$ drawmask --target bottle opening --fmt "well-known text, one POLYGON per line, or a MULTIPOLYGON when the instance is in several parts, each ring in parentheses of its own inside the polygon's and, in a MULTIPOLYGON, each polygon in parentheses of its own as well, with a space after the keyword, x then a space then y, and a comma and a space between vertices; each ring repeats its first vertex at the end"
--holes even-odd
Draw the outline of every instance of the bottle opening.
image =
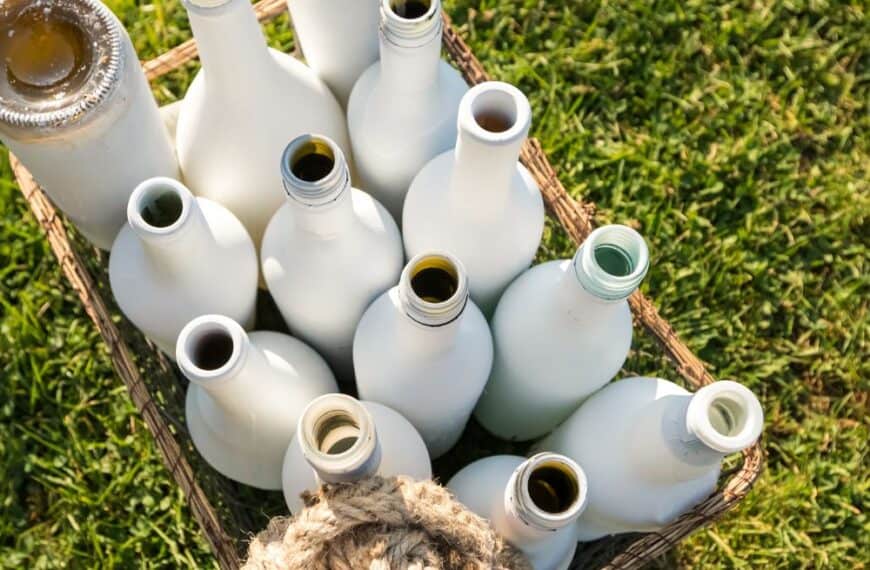
POLYGON ((720 397, 712 400, 708 410, 708 417, 714 430, 726 437, 732 437, 742 432, 747 420, 747 416, 742 406, 730 398, 720 397))
POLYGON ((183 212, 184 206, 182 199, 174 188, 163 187, 165 188, 154 188, 143 197, 139 204, 141 217, 148 224, 153 227, 160 228, 165 228, 173 225, 179 220, 183 212))
POLYGON ((314 139, 307 142, 298 150, 292 158, 291 171, 297 178, 309 182, 317 182, 327 177, 334 169, 336 160, 332 149, 322 141, 314 139))
POLYGON ((391 0, 390 5, 392 11, 398 16, 405 19, 417 19, 426 15, 430 9, 432 4, 431 0, 391 0))
POLYGON ((475 98, 471 107, 475 122, 483 129, 492 133, 501 133, 512 129, 516 124, 519 114, 516 100, 511 93, 498 89, 482 90, 475 98))
POLYGON ((234 347, 233 339, 227 331, 221 330, 214 330, 205 333, 195 340, 193 348, 191 352, 191 362, 197 367, 202 370, 211 371, 219 369, 227 364, 232 356, 234 347))
POLYGON ((624 277, 630 275, 634 270, 634 265, 630 254, 617 245, 611 244, 603 244, 596 247, 594 253, 596 263, 607 273, 613 276, 620 277, 624 277))
POLYGON ((87 33, 63 11, 41 6, 27 7, 10 17, 0 20, 0 35, 4 40, 0 49, 5 67, 6 78, 11 88, 22 95, 33 98, 47 98, 78 89, 87 81, 92 65, 93 53, 87 33))
POLYGON ((535 468, 529 476, 528 481, 528 492, 534 504, 541 510, 551 514, 559 514, 570 510, 578 500, 580 491, 578 479, 567 467, 557 463, 544 463, 535 468))
POLYGON ((456 294, 458 287, 458 273, 453 265, 448 260, 440 258, 428 258, 420 261, 415 267, 412 273, 411 284, 414 293, 421 299, 430 303, 442 303, 448 301, 456 294))
POLYGON ((316 433, 315 438, 318 450, 328 455, 339 455, 353 448, 359 439, 361 430, 359 425, 351 415, 343 411, 339 411, 320 420, 315 429, 316 433))

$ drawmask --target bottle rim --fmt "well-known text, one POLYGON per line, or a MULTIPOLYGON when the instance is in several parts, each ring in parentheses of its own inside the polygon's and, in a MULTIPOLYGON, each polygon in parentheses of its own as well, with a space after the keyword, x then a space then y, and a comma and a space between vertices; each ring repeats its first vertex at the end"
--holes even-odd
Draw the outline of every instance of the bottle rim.
POLYGON ((646 276, 649 266, 649 249, 644 239, 636 230, 623 225, 613 224, 598 228, 592 232, 580 246, 572 263, 576 278, 584 289, 594 296, 606 301, 617 301, 625 299, 635 291, 646 276), (630 271, 623 275, 614 274, 603 267, 598 259, 597 252, 602 247, 614 248, 623 256, 630 265, 630 271))
POLYGON ((584 470, 572 459, 559 453, 543 452, 530 457, 515 470, 506 491, 507 507, 525 523, 541 530, 554 531, 567 527, 579 518, 587 507, 588 487, 588 480, 584 470), (574 486, 574 494, 569 504, 557 512, 552 512, 539 506, 530 492, 530 480, 538 470, 548 467, 561 470, 574 486))
POLYGON ((349 168, 343 152, 335 141, 323 135, 308 133, 293 139, 287 146, 282 154, 280 166, 284 189, 288 197, 301 204, 310 207, 321 207, 337 201, 351 186, 349 168), (332 160, 332 167, 328 173, 315 180, 306 180, 297 175, 294 169, 299 159, 313 154, 319 154, 332 160))
POLYGON ((397 0, 381 0, 380 9, 380 19, 379 28, 381 37, 389 43, 404 48, 417 48, 428 44, 436 38, 440 40, 442 32, 441 0, 426 0, 430 3, 426 12, 417 18, 405 18, 397 13, 393 5, 397 0))
POLYGON ((468 303, 470 294, 467 274, 461 261, 450 253, 438 251, 429 251, 418 254, 407 263, 401 274, 398 289, 399 298, 406 315, 417 324, 428 327, 444 327, 456 321, 463 313, 468 303), (436 269, 446 272, 455 283, 454 291, 448 298, 438 301, 429 301, 418 294, 415 290, 413 281, 416 276, 426 269, 436 269))
POLYGON ((469 135, 482 142, 492 145, 508 145, 526 138, 531 125, 532 117, 531 106, 525 94, 516 87, 505 82, 487 81, 471 88, 463 97, 460 103, 458 117, 458 125, 460 133, 469 135), (481 125, 479 117, 486 114, 500 115, 510 121, 510 127, 499 132, 489 130, 481 125))
POLYGON ((185 325, 180 333, 176 342, 176 361, 181 371, 190 381, 206 388, 231 379, 242 367, 246 359, 247 332, 236 321, 226 316, 213 314, 196 317, 185 325), (203 364, 199 355, 203 347, 202 344, 212 336, 221 336, 231 344, 231 350, 219 365, 209 368, 203 364))

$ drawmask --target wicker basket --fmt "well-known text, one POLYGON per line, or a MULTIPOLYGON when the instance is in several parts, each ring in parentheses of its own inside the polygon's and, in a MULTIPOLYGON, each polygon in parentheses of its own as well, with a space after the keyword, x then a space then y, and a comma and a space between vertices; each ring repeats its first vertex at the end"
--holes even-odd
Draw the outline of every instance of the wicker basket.
MULTIPOLYGON (((12 155, 11 162, 21 190, 48 239, 64 273, 109 348, 115 368, 154 437, 165 464, 184 493, 222 568, 237 569, 250 535, 264 526, 269 516, 283 513, 284 503, 280 493, 259 492, 234 483, 214 472, 195 452, 184 425, 184 396, 187 383, 171 363, 119 314, 108 287, 106 255, 89 246, 59 214, 24 167, 12 155)), ((732 461, 723 473, 719 489, 694 509, 657 533, 623 535, 581 545, 572 568, 637 568, 668 551, 682 539, 723 514, 745 497, 763 467, 763 452, 760 443, 743 452, 740 462, 732 461)), ((671 365, 670 378, 682 379, 687 386, 695 389, 714 381, 702 362, 686 347, 648 299, 638 291, 629 299, 637 327, 645 331, 659 357, 671 365)), ((530 139, 522 150, 521 159, 537 179, 552 219, 578 244, 594 229, 592 206, 574 201, 562 186, 537 140, 530 139)), ((523 447, 496 441, 471 422, 458 451, 435 463, 435 472, 444 480, 466 461, 496 452, 524 452, 523 447)), ((486 72, 445 16, 444 48, 470 85, 488 80, 486 72)), ((150 81, 174 70, 197 56, 194 41, 189 41, 143 65, 150 81)), ((262 0, 255 8, 261 21, 273 18, 286 11, 285 0, 262 0)), ((260 324, 280 326, 266 298, 260 314, 273 316, 273 322, 261 318, 260 324)))

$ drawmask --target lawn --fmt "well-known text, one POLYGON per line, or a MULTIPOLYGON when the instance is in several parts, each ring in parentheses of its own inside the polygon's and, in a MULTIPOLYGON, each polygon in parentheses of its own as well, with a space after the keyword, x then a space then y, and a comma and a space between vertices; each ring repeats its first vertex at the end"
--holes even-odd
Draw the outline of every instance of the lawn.
MULTIPOLYGON (((534 128, 571 194, 598 203, 600 221, 629 223, 646 235, 654 259, 644 290, 717 377, 738 379, 757 392, 765 404, 768 468, 748 499, 725 519, 682 544, 671 562, 693 567, 865 568, 870 550, 868 444, 868 236, 870 141, 870 25, 865 2, 651 0, 446 0, 446 8, 492 75, 515 84, 530 96, 534 111, 534 128)), ((0 566, 12 568, 95 567, 207 567, 214 564, 198 529, 112 368, 105 347, 68 286, 16 187, 4 155, 0 165, 0 566)), ((190 37, 180 0, 109 0, 109 4, 128 26, 142 60, 150 58, 190 37)), ((160 81, 154 90, 161 103, 180 98, 196 67, 192 64, 160 81)), ((292 38, 285 16, 268 27, 271 44, 290 50, 292 38)), ((568 245, 557 234, 547 240, 541 257, 569 256, 568 245)))

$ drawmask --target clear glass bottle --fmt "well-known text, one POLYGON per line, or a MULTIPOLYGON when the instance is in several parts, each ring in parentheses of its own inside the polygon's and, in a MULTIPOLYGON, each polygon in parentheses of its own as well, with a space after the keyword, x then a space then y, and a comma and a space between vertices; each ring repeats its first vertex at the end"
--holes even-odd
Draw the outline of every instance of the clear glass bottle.
POLYGON ((573 559, 577 546, 574 523, 586 508, 588 483, 584 472, 576 462, 562 455, 546 452, 537 454, 527 459, 519 456, 500 455, 483 458, 465 467, 453 476, 447 485, 457 499, 478 515, 488 519, 499 534, 525 554, 535 570, 567 570, 573 559))
POLYGON ((645 277, 649 262, 648 248, 639 233, 625 226, 611 225, 596 229, 579 248, 573 260, 553 261, 534 267, 517 278, 507 289, 499 302, 491 323, 495 347, 493 370, 486 388, 475 411, 475 417, 488 431, 503 439, 525 441, 541 437, 551 431, 571 414, 584 399, 607 383, 618 373, 630 350, 632 339, 632 319, 627 299, 645 277))
POLYGON ((380 402, 398 411, 414 425, 423 437, 433 459, 443 455, 458 441, 487 379, 492 361, 492 340, 486 320, 468 295, 468 282, 460 261, 450 254, 439 252, 426 252, 415 257, 405 266, 398 284, 375 300, 361 319, 354 338, 353 355, 359 394, 363 399, 380 402))
POLYGON ((288 448, 284 459, 282 476, 284 496, 291 513, 297 513, 304 507, 300 495, 305 491, 314 492, 321 483, 353 482, 375 474, 387 477, 405 475, 418 480, 430 479, 432 475, 429 456, 423 440, 411 424, 402 415, 388 407, 374 402, 359 401, 342 393, 322 396, 311 402, 301 416, 296 434, 288 448))
POLYGON ((440 0, 381 0, 380 19, 380 61, 366 70, 354 86, 348 106, 348 125, 361 187, 378 199, 390 212, 397 222, 401 222, 404 199, 413 178, 428 161, 452 147, 456 138, 456 124, 459 102, 468 88, 458 72, 440 59, 442 28, 440 0))
POLYGON ((289 143, 280 164, 288 199, 271 220, 264 235, 261 251, 262 273, 280 311, 293 334, 311 344, 326 358, 341 381, 353 383, 352 344, 356 327, 365 310, 375 298, 395 284, 402 269, 404 258, 401 236, 390 214, 368 194, 351 186, 348 166, 341 150, 333 140, 318 135, 304 135, 289 143))
POLYGON ((49 3, 39 0, 21 1, 0 4, 0 68, 0 134, 4 143, 28 169, 52 200, 93 244, 107 251, 124 223, 129 195, 142 180, 156 176, 179 177, 176 156, 128 34, 115 16, 98 0, 56 0, 49 3))
POLYGON ((607 535, 628 532, 653 532, 662 528, 709 496, 716 488, 723 458, 753 445, 763 429, 763 413, 759 401, 751 391, 736 382, 720 381, 692 393, 664 379, 639 377, 617 381, 597 392, 549 436, 534 447, 563 454, 582 464, 589 478, 589 506, 577 522, 579 541, 590 541, 607 535))
POLYGON ((211 466, 227 477, 253 487, 270 490, 281 490, 281 467, 286 449, 296 431, 298 422, 306 406, 318 397, 337 390, 336 382, 326 363, 315 351, 300 341, 284 334, 265 331, 248 333, 232 319, 219 315, 204 315, 189 322, 180 333, 176 348, 178 367, 191 382, 186 396, 186 422, 196 449, 211 466))

